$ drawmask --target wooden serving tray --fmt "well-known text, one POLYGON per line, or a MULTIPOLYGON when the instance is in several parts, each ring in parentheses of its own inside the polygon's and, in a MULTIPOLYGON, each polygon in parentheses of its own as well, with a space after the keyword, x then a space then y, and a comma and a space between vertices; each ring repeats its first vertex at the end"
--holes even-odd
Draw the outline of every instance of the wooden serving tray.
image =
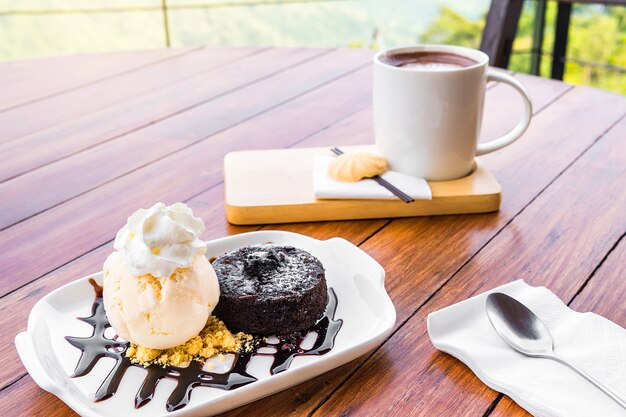
MULTIPOLYGON (((432 200, 417 200, 408 204, 398 200, 321 200, 314 197, 312 169, 314 155, 333 155, 328 148, 302 148, 294 149, 240 151, 227 154, 224 159, 226 217, 230 223, 239 225, 378 218, 422 216, 450 214, 491 212, 499 210, 501 199, 501 186, 478 159, 474 171, 466 177, 451 181, 429 182, 433 196, 432 200)), ((346 151, 372 151, 374 146, 348 146, 339 148, 346 151)))

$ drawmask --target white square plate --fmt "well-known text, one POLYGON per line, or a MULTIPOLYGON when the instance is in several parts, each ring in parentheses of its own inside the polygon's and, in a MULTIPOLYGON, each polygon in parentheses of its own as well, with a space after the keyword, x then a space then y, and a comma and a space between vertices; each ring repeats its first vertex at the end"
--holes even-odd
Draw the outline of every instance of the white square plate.
POLYGON ((42 388, 57 396, 79 414, 85 416, 203 416, 215 414, 243 405, 305 381, 339 366, 364 354, 382 343, 392 330, 396 319, 395 309, 384 287, 384 270, 377 262, 359 248, 343 239, 337 238, 322 241, 298 234, 279 231, 261 231, 227 237, 207 242, 207 257, 217 257, 229 251, 248 245, 270 242, 281 245, 289 245, 304 249, 320 259, 325 268, 328 286, 335 290, 338 302, 335 317, 344 321, 336 337, 334 348, 322 356, 298 356, 286 371, 273 375, 269 371, 271 358, 259 356, 253 358, 247 370, 259 380, 229 391, 214 388, 196 387, 187 406, 172 412, 166 412, 165 403, 177 382, 165 378, 158 385, 153 399, 141 408, 134 409, 134 399, 147 371, 133 366, 128 369, 115 396, 100 402, 93 402, 93 395, 113 366, 115 360, 102 357, 90 373, 82 377, 70 378, 81 352, 66 341, 65 336, 89 337, 94 328, 76 318, 90 316, 95 293, 87 278, 92 277, 101 284, 102 272, 78 280, 53 291, 36 304, 30 314, 27 331, 17 335, 15 342, 20 358, 36 383, 42 388))

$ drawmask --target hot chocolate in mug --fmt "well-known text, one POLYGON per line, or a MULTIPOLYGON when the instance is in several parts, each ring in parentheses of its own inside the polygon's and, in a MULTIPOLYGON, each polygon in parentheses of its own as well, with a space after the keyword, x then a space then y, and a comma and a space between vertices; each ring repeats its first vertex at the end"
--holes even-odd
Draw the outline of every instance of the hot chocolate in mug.
POLYGON ((376 143, 379 153, 385 157, 393 170, 434 181, 448 180, 463 177, 471 172, 475 156, 492 152, 511 144, 521 136, 529 125, 532 113, 531 101, 523 86, 514 78, 504 73, 494 71, 488 67, 489 56, 480 51, 462 47, 442 45, 421 45, 412 47, 399 48, 378 52, 374 58, 373 112, 376 143), (486 83, 490 81, 504 82, 514 88, 523 98, 524 110, 521 120, 510 132, 501 137, 478 145, 483 112, 486 83))

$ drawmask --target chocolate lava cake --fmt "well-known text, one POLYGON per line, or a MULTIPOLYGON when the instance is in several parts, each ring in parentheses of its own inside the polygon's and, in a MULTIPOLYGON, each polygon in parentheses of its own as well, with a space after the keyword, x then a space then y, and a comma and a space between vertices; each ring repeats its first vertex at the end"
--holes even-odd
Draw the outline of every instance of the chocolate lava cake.
POLYGON ((324 267, 318 259, 306 251, 294 247, 264 244, 243 247, 219 257, 213 264, 220 286, 221 295, 214 314, 223 321, 231 330, 263 335, 276 334, 282 335, 306 329, 315 324, 325 311, 328 295, 324 267))

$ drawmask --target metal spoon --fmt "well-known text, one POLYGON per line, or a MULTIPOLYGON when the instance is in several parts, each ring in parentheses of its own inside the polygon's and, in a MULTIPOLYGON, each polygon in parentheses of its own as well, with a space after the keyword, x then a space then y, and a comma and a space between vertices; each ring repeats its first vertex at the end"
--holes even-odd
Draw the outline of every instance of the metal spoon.
POLYGON ((626 409, 626 401, 616 391, 600 382, 581 369, 559 356, 555 354, 553 347, 553 339, 544 323, 527 307, 515 299, 503 293, 492 293, 487 297, 486 306, 486 313, 494 329, 505 342, 518 352, 531 357, 544 358, 555 360, 569 367, 581 375, 614 400, 621 406, 626 409))

